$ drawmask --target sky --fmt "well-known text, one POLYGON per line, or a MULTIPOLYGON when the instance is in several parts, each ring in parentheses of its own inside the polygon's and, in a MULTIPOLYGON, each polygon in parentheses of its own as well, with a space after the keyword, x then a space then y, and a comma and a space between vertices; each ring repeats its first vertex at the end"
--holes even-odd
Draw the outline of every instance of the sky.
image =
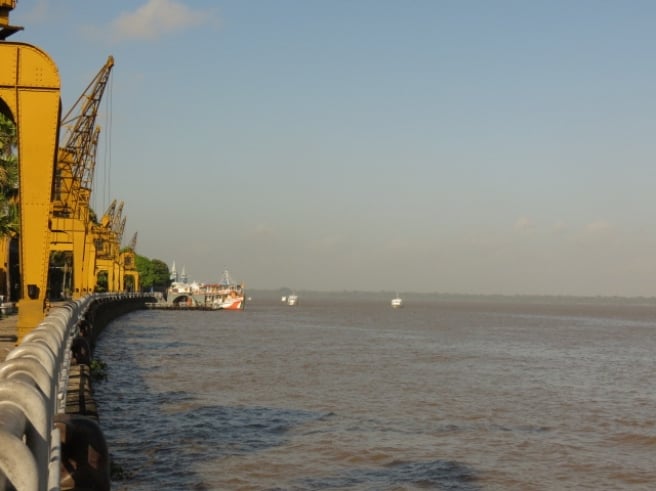
POLYGON ((8 40, 36 45, 46 51, 58 65, 62 83, 62 107, 67 112, 111 54, 116 60, 98 119, 103 134, 94 178, 93 208, 101 215, 113 199, 124 201, 125 245, 137 233, 137 253, 184 269, 192 280, 216 283, 225 269, 252 289, 347 290, 525 295, 656 296, 656 96, 656 2, 589 0, 348 0, 118 0, 104 3, 84 0, 19 0, 10 22, 26 28, 8 40))

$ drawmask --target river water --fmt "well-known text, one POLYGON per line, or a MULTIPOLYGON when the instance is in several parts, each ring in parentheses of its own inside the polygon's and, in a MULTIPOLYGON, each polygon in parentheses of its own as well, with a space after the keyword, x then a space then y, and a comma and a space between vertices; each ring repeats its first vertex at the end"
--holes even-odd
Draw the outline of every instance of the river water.
POLYGON ((138 311, 115 320, 103 333, 94 354, 108 365, 108 380, 95 386, 101 421, 114 461, 124 470, 125 479, 113 482, 113 490, 468 490, 656 490, 656 306, 509 303, 505 302, 407 301, 403 309, 391 309, 387 300, 302 299, 297 307, 288 307, 273 299, 251 302, 243 312, 138 311))

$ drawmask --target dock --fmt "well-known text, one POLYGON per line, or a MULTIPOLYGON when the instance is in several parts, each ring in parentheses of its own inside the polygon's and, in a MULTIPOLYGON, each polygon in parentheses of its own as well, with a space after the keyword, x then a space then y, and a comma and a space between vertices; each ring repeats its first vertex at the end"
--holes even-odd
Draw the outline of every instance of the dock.
POLYGON ((210 305, 194 304, 170 304, 163 302, 152 302, 144 304, 147 309, 158 310, 175 310, 194 311, 203 310, 201 311, 220 310, 210 305))

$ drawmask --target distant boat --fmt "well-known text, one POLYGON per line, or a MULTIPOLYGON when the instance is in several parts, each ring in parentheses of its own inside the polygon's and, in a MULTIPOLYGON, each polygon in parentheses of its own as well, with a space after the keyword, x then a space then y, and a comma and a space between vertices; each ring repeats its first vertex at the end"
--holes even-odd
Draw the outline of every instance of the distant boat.
POLYGON ((151 308, 179 308, 203 310, 244 310, 245 305, 244 296, 244 285, 234 281, 226 269, 223 273, 222 278, 218 284, 209 284, 194 282, 188 283, 183 269, 182 281, 177 281, 177 274, 174 273, 176 279, 171 284, 166 293, 166 301, 151 308))
POLYGON ((213 293, 218 294, 214 299, 212 305, 214 309, 222 310, 244 310, 245 303, 244 300, 245 296, 244 285, 240 284, 233 280, 228 271, 229 270, 224 270, 222 278, 218 286, 218 290, 214 290, 213 293))
POLYGON ((291 295, 287 296, 286 302, 288 306, 293 306, 297 305, 298 301, 298 295, 294 294, 289 294, 291 295))
POLYGON ((403 301, 401 297, 397 294, 396 297, 391 300, 391 307, 394 308, 401 308, 403 305, 403 301))

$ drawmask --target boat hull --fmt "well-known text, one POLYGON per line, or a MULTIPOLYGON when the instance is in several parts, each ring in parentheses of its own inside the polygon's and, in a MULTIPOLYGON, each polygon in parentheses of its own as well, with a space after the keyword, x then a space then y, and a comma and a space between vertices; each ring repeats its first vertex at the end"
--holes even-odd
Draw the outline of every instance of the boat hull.
POLYGON ((217 310, 244 310, 244 298, 235 298, 220 303, 216 306, 217 310))

